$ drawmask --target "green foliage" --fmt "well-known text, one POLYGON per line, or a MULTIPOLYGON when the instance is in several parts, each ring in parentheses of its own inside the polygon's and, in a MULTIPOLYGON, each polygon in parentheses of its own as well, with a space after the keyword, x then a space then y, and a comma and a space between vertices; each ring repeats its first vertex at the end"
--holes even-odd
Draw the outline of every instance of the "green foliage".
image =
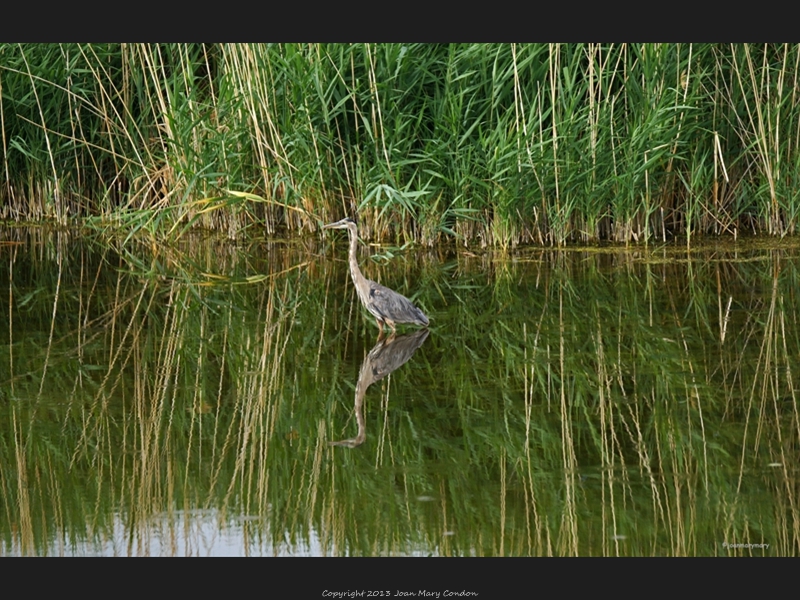
POLYGON ((3 159, 0 165, 0 217, 20 220, 92 218, 91 224, 137 231, 143 228, 155 237, 175 236, 191 227, 218 229, 233 237, 253 223, 266 223, 267 232, 308 230, 347 214, 358 217, 365 238, 428 245, 455 239, 467 245, 561 244, 605 240, 628 242, 753 231, 782 236, 794 232, 800 212, 797 175, 800 158, 799 46, 789 45, 650 44, 299 44, 0 45, 0 109, 3 159), (258 196, 263 202, 234 202, 229 192, 258 196), (215 198, 218 210, 198 212, 197 202, 215 198))

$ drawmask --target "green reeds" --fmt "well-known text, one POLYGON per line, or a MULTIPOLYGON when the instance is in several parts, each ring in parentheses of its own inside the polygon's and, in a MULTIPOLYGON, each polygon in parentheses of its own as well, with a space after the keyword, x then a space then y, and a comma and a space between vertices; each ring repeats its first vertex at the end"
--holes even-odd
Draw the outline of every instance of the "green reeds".
POLYGON ((358 216, 365 239, 430 245, 451 239, 467 245, 561 244, 605 240, 632 242, 711 234, 767 233, 780 236, 794 232, 799 212, 795 178, 800 162, 796 75, 800 52, 796 45, 631 44, 314 44, 228 45, 206 44, 37 45, 1 44, 0 49, 0 123, 3 158, 0 162, 0 218, 19 220, 89 220, 90 225, 174 238, 191 227, 218 229, 235 238, 250 225, 263 224, 268 232, 309 230, 347 214, 358 216), (241 201, 249 193, 265 202, 241 201))

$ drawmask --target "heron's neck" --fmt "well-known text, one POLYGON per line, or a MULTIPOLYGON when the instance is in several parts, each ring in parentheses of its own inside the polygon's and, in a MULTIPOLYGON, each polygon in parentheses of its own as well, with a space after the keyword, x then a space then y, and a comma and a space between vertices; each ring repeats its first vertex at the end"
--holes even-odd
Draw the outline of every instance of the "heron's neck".
POLYGON ((351 276, 357 288, 359 283, 366 281, 358 265, 356 256, 357 254, 357 247, 358 243, 357 234, 351 230, 348 230, 349 234, 350 247, 349 252, 349 263, 351 276))

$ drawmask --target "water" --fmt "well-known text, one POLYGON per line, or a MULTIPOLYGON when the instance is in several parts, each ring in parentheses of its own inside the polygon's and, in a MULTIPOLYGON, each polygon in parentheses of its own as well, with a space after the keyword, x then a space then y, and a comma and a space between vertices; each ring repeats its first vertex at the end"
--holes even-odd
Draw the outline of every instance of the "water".
POLYGON ((346 244, 336 237, 287 243, 255 241, 244 247, 197 237, 170 249, 36 229, 0 230, 0 486, 0 552, 5 555, 527 556, 532 555, 796 555, 800 546, 797 467, 800 436, 796 380, 800 353, 797 292, 800 245, 794 240, 632 249, 535 250, 476 254, 454 248, 390 253, 374 247, 359 257, 366 275, 411 297, 431 318, 430 331, 405 328, 393 339, 378 340, 375 323, 359 305, 347 272, 346 244))

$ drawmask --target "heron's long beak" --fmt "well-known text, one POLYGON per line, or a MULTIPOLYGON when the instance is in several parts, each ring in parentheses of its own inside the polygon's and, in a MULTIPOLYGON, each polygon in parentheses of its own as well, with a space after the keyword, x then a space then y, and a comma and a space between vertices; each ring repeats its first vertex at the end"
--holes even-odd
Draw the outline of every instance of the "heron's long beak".
POLYGON ((322 229, 337 228, 346 228, 347 224, 344 220, 340 221, 339 221, 327 224, 322 226, 322 229))

